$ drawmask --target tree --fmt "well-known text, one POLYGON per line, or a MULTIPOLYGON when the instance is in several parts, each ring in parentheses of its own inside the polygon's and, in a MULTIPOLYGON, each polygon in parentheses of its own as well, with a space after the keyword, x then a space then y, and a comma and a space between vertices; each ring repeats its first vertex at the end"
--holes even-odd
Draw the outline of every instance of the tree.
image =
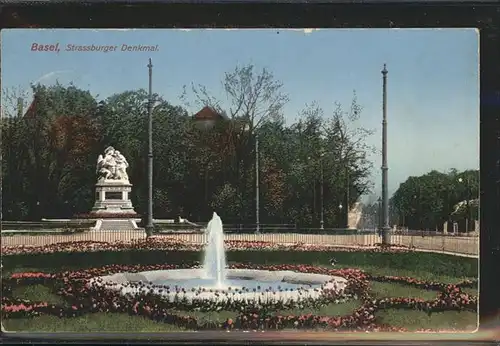
POLYGON ((345 226, 347 215, 344 211, 348 196, 350 205, 357 201, 362 193, 370 189, 368 177, 371 166, 364 153, 363 141, 371 132, 360 130, 355 131, 349 121, 355 121, 354 117, 346 118, 349 114, 344 113, 339 104, 333 116, 336 122, 324 118, 324 111, 314 102, 309 104, 300 112, 298 121, 288 127, 284 126, 283 122, 277 121, 265 123, 261 128, 262 155, 273 157, 274 162, 283 173, 279 183, 274 185, 284 187, 285 198, 279 197, 287 214, 282 214, 282 219, 295 220, 300 224, 316 228, 320 221, 321 207, 322 203, 326 225, 341 227, 345 226), (321 190, 323 191, 323 204, 321 198, 321 190), (321 171, 323 171, 323 181, 321 181, 321 171), (342 166, 346 161, 350 165, 342 166), (351 176, 349 180, 341 178, 351 176), (343 203, 343 209, 338 208, 343 203), (344 148, 349 148, 343 152, 344 148))
MULTIPOLYGON (((49 217, 69 213, 70 209, 87 208, 93 193, 82 196, 81 186, 87 176, 88 168, 91 164, 89 154, 100 137, 92 117, 96 108, 96 102, 90 94, 71 85, 67 88, 58 84, 50 87, 38 85, 33 86, 34 99, 28 113, 15 119, 11 134, 19 139, 9 143, 17 149, 17 160, 9 159, 7 165, 16 165, 16 170, 4 175, 4 186, 19 183, 19 189, 15 192, 23 202, 23 213, 16 212, 16 199, 4 206, 7 217, 38 218, 42 215, 49 217)), ((14 194, 12 190, 8 192, 14 194)))
MULTIPOLYGON (((226 182, 231 182, 240 196, 246 201, 252 201, 254 174, 255 156, 254 150, 256 131, 267 121, 281 119, 283 106, 288 102, 288 97, 282 90, 283 84, 275 79, 272 73, 264 68, 257 74, 253 65, 249 64, 241 67, 236 67, 233 71, 225 73, 222 83, 224 92, 228 100, 227 106, 219 99, 215 97, 202 85, 192 85, 192 93, 194 97, 194 104, 199 107, 208 106, 224 116, 229 120, 224 123, 225 129, 219 132, 219 143, 224 143, 216 152, 212 146, 210 151, 214 156, 227 158, 223 163, 226 168, 224 174, 226 182)), ((186 88, 181 98, 187 106, 191 106, 186 88)), ((253 209, 245 202, 245 211, 253 209)))
MULTIPOLYGON (((264 69, 257 74, 253 66, 249 65, 225 74, 223 84, 230 103, 224 104, 212 97, 204 87, 193 88, 195 98, 200 104, 214 107, 225 116, 210 129, 200 130, 184 108, 170 104, 159 95, 154 94, 153 121, 153 145, 154 159, 153 182, 153 209, 155 218, 183 217, 196 221, 207 220, 214 209, 228 222, 255 223, 256 142, 259 138, 259 156, 260 222, 265 223, 297 223, 304 227, 318 227, 323 204, 325 227, 342 227, 346 224, 338 204, 352 204, 371 187, 368 175, 370 167, 363 144, 370 131, 353 126, 361 111, 355 99, 346 113, 338 103, 332 116, 325 117, 322 109, 314 102, 306 106, 295 123, 285 124, 282 109, 288 98, 270 72, 264 69)), ((37 85, 33 89, 35 99, 27 116, 19 117, 15 104, 11 109, 9 120, 2 119, 2 150, 5 163, 2 167, 3 207, 4 217, 15 219, 36 219, 40 217, 70 217, 76 214, 89 212, 94 202, 95 168, 97 156, 108 146, 115 146, 129 161, 128 173, 133 187, 131 197, 137 212, 142 213, 146 210, 147 107, 149 94, 144 90, 130 90, 115 94, 99 102, 89 92, 72 86, 57 85, 50 87, 37 85)))
POLYGON ((407 226, 411 228, 433 230, 442 226, 445 221, 451 221, 453 213, 458 203, 478 195, 479 180, 478 177, 478 171, 467 171, 459 173, 454 169, 447 173, 442 173, 435 170, 418 177, 410 177, 403 183, 400 186, 391 199, 391 203, 400 215, 400 219, 404 219, 407 226))
MULTIPOLYGON (((112 145, 118 148, 127 157, 130 164, 129 171, 130 180, 134 183, 134 191, 132 199, 139 212, 144 212, 146 208, 146 201, 145 194, 147 190, 146 177, 147 137, 147 118, 148 94, 144 89, 131 90, 111 96, 100 104, 99 116, 103 129, 102 147, 112 145)), ((154 93, 155 104, 153 110, 153 141, 154 163, 153 175, 154 197, 153 211, 155 216, 162 217, 179 213, 175 199, 180 197, 179 187, 184 186, 183 180, 187 178, 185 173, 189 164, 184 140, 188 121, 187 113, 184 109, 170 105, 158 95, 154 93)))

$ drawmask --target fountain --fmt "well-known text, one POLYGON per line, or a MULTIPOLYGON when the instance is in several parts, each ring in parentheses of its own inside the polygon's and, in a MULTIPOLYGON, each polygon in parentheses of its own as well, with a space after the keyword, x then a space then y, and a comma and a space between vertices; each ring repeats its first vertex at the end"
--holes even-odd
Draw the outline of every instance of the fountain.
POLYGON ((283 303, 290 301, 298 302, 319 299, 332 292, 341 293, 346 288, 347 280, 340 277, 319 274, 303 273, 288 271, 277 271, 242 269, 230 269, 226 268, 223 227, 220 217, 215 212, 206 229, 207 240, 202 268, 147 271, 136 273, 120 273, 91 279, 88 284, 101 286, 127 294, 137 295, 144 294, 144 284, 148 291, 172 302, 177 302, 180 298, 185 305, 189 302, 198 307, 201 301, 212 301, 222 302, 230 300, 243 302, 247 304, 259 304, 266 302, 279 301, 283 303))
POLYGON ((215 280, 215 287, 220 288, 225 287, 226 273, 226 262, 224 246, 223 226, 220 217, 214 212, 212 218, 207 226, 206 233, 208 237, 208 242, 205 251, 205 256, 203 264, 203 267, 205 271, 206 278, 215 280))

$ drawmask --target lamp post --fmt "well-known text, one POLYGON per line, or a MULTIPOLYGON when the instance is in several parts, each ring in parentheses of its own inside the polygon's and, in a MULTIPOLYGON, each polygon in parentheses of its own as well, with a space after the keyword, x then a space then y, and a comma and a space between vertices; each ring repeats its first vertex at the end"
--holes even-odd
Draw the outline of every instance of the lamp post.
POLYGON ((388 176, 387 153, 387 72, 386 65, 385 63, 383 69, 381 72, 383 76, 383 109, 382 132, 382 202, 382 214, 383 218, 382 231, 382 243, 385 245, 389 245, 391 241, 390 238, 389 215, 388 210, 388 176))
POLYGON ((40 221, 42 217, 41 209, 40 205, 40 201, 37 201, 36 204, 36 221, 40 221))
POLYGON ((450 222, 450 213, 451 215, 450 208, 450 193, 451 195, 450 187, 448 184, 446 187, 446 229, 443 229, 443 233, 448 233, 448 229, 450 222))
POLYGON ((342 218, 343 215, 342 212, 343 206, 341 202, 338 207, 339 209, 339 214, 342 218))
POLYGON ((148 111, 148 164, 147 162, 148 170, 147 168, 148 176, 148 188, 147 211, 147 222, 145 228, 147 237, 152 236, 154 227, 153 224, 153 163, 152 131, 152 109, 153 105, 152 86, 152 63, 150 58, 147 66, 149 71, 149 88, 148 111))
POLYGON ((382 203, 382 199, 380 196, 377 201, 378 201, 378 218, 377 223, 378 223, 377 227, 377 231, 380 235, 381 234, 383 225, 383 220, 382 203))
POLYGON ((460 177, 458 180, 460 184, 465 183, 466 191, 467 191, 466 196, 466 212, 467 212, 465 229, 465 233, 469 233, 469 222, 471 222, 472 217, 471 213, 470 202, 470 181, 468 176, 464 179, 460 177))
POLYGON ((260 186, 259 177, 259 140, 258 135, 256 132, 255 151, 255 173, 256 177, 255 181, 255 185, 256 213, 256 229, 255 233, 258 234, 260 233, 260 197, 259 184, 260 186))
POLYGON ((324 183, 323 164, 323 159, 324 153, 321 153, 320 156, 320 229, 324 231, 324 183))
POLYGON ((350 184, 349 167, 347 163, 345 168, 346 174, 346 188, 345 199, 346 197, 345 204, 346 205, 345 212, 345 228, 349 230, 349 219, 350 199, 350 184))

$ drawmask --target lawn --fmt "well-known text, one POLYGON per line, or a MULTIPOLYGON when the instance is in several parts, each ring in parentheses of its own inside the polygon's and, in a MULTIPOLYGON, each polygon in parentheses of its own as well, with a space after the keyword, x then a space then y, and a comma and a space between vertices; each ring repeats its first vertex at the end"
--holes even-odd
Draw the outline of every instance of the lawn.
MULTIPOLYGON (((9 331, 38 332, 132 332, 157 332, 180 331, 185 330, 169 324, 156 322, 142 317, 116 313, 94 313, 74 318, 60 318, 52 316, 39 316, 31 318, 9 319, 3 321, 4 328, 9 331)), ((328 316, 347 315, 363 304, 359 300, 349 300, 343 303, 326 305, 317 309, 312 308, 271 311, 271 315, 281 314, 286 315, 314 313, 328 316)), ((29 286, 16 288, 12 294, 16 298, 57 303, 64 302, 59 296, 50 292, 50 288, 40 285, 29 286)), ((209 312, 189 311, 180 311, 172 310, 171 312, 176 314, 195 317, 201 322, 210 322, 216 325, 223 322, 229 318, 236 319, 238 312, 232 311, 209 312)))
MULTIPOLYGON (((355 265, 340 264, 335 267, 338 268, 356 268, 362 270, 375 276, 400 276, 417 278, 421 280, 455 284, 456 283, 466 280, 470 280, 477 279, 477 277, 465 276, 452 276, 434 272, 427 270, 422 270, 417 267, 413 269, 405 269, 386 267, 381 267, 366 265, 367 264, 355 265)), ((327 267, 329 266, 319 263, 314 263, 314 265, 327 267)), ((474 293, 477 294, 477 289, 474 293)))
POLYGON ((393 309, 387 309, 376 313, 379 323, 387 324, 393 326, 400 327, 404 327, 411 331, 419 329, 446 330, 454 330, 462 332, 472 332, 477 329, 478 321, 477 322, 478 316, 476 312, 460 311, 462 312, 455 311, 437 312, 430 315, 422 311, 393 309))
POLYGON ((30 318, 14 319, 9 319, 2 322, 7 331, 40 332, 74 332, 78 333, 101 332, 163 332, 181 331, 181 329, 175 326, 169 324, 157 322, 138 316, 130 316, 125 314, 107 313, 95 313, 73 318, 61 318, 53 316, 42 316, 30 318))
MULTIPOLYGON (((42 332, 155 332, 184 331, 184 329, 165 323, 156 322, 140 316, 131 316, 126 314, 110 313, 94 313, 74 318, 60 318, 52 316, 40 316, 31 318, 13 319, 4 320, 3 324, 7 331, 42 332)), ((400 309, 387 309, 376 313, 378 323, 406 328, 412 330, 423 328, 427 329, 453 329, 467 331, 472 331, 476 329, 477 321, 477 314, 473 312, 462 312, 450 311, 435 313, 429 315, 424 312, 400 309)), ((374 298, 401 297, 421 298, 427 300, 435 299, 439 292, 421 289, 398 283, 374 282, 373 280, 370 284, 370 292, 374 298)), ((343 303, 326 305, 319 308, 292 309, 270 312, 271 315, 288 315, 312 313, 327 316, 347 315, 351 313, 362 305, 361 301, 352 299, 343 303)), ((12 295, 16 298, 48 302, 58 304, 64 304, 64 299, 51 292, 49 288, 41 285, 33 285, 15 288, 12 295)), ((200 322, 210 322, 216 325, 222 323, 229 318, 236 319, 239 313, 232 311, 209 312, 181 311, 171 311, 177 314, 196 317, 200 322)), ((477 289, 463 289, 473 293, 477 293, 477 289)))
MULTIPOLYGON (((359 269, 374 277, 369 283, 368 293, 370 300, 389 298, 418 298, 428 301, 435 300, 440 294, 440 290, 428 290, 401 283, 377 281, 377 276, 409 277, 424 281, 453 284, 466 280, 478 279, 470 275, 473 264, 465 262, 459 263, 453 270, 447 271, 449 259, 436 257, 424 258, 421 266, 415 265, 420 262, 408 255, 404 255, 401 262, 396 259, 400 254, 387 255, 381 254, 370 255, 362 254, 358 257, 351 253, 337 255, 342 261, 335 268, 359 269), (439 263, 438 269, 434 270, 433 262, 439 263)), ((93 312, 82 316, 62 318, 55 316, 45 315, 27 318, 17 318, 3 319, 3 326, 8 331, 39 332, 155 332, 188 331, 173 324, 157 322, 141 316, 117 313, 93 312)), ((405 328, 410 331, 420 329, 472 331, 476 329, 478 313, 469 311, 450 311, 427 313, 423 311, 400 308, 385 308, 374 313, 376 324, 405 328)), ((57 254, 52 258, 40 256, 35 259, 26 257, 16 265, 4 268, 3 276, 24 272, 51 272, 70 271, 97 266, 89 263, 78 266, 77 258, 68 257, 72 261, 61 261, 64 265, 54 269, 49 266, 64 258, 57 254)), ((365 304, 360 297, 336 304, 331 304, 314 308, 310 307, 271 311, 264 314, 271 316, 284 316, 312 314, 319 316, 348 316, 365 304)), ((56 294, 53 288, 38 283, 25 286, 14 287, 12 291, 13 298, 45 302, 62 306, 68 305, 64 298, 56 294)), ((229 319, 236 320, 239 314, 234 311, 207 312, 171 310, 171 314, 195 317, 200 325, 211 326, 215 329, 229 319)), ((232 254, 232 262, 264 262, 269 265, 279 263, 280 257, 272 252, 258 253, 241 251, 232 254)), ((310 254, 297 252, 295 257, 288 253, 286 258, 280 258, 284 263, 309 263, 317 267, 331 268, 326 259, 328 254, 318 253, 325 258, 318 259, 317 253, 310 254)), ((136 263, 133 254, 120 254, 123 258, 116 262, 136 263)), ((478 288, 461 288, 464 293, 477 296, 478 288)), ((179 260, 178 253, 169 253, 170 258, 179 260)), ((414 256, 427 256, 420 253, 414 256)), ((100 254, 91 254, 96 258, 100 254)))

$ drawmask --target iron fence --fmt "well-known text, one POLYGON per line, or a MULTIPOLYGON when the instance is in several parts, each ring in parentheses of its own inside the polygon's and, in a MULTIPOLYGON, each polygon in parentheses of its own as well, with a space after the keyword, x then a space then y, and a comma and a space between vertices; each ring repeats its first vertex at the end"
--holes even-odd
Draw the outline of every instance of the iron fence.
MULTIPOLYGON (((275 225, 270 224, 261 226, 261 233, 256 234, 253 225, 225 225, 226 241, 254 241, 288 244, 301 243, 315 245, 328 245, 348 247, 373 246, 381 242, 380 236, 373 230, 358 231, 339 229, 298 229, 293 225, 275 225)), ((127 242, 147 238, 144 230, 91 231, 84 224, 80 227, 67 229, 56 228, 46 229, 24 229, 6 230, 2 223, 1 241, 3 246, 38 246, 66 242, 85 241, 116 242, 127 242)), ((422 250, 478 256, 479 252, 479 237, 475 235, 440 234, 435 232, 410 231, 406 232, 394 232, 391 236, 391 244, 395 246, 403 246, 422 250)), ((205 225, 200 225, 196 227, 176 226, 171 225, 157 228, 154 236, 169 239, 173 239, 190 243, 202 244, 206 242, 205 225)))

